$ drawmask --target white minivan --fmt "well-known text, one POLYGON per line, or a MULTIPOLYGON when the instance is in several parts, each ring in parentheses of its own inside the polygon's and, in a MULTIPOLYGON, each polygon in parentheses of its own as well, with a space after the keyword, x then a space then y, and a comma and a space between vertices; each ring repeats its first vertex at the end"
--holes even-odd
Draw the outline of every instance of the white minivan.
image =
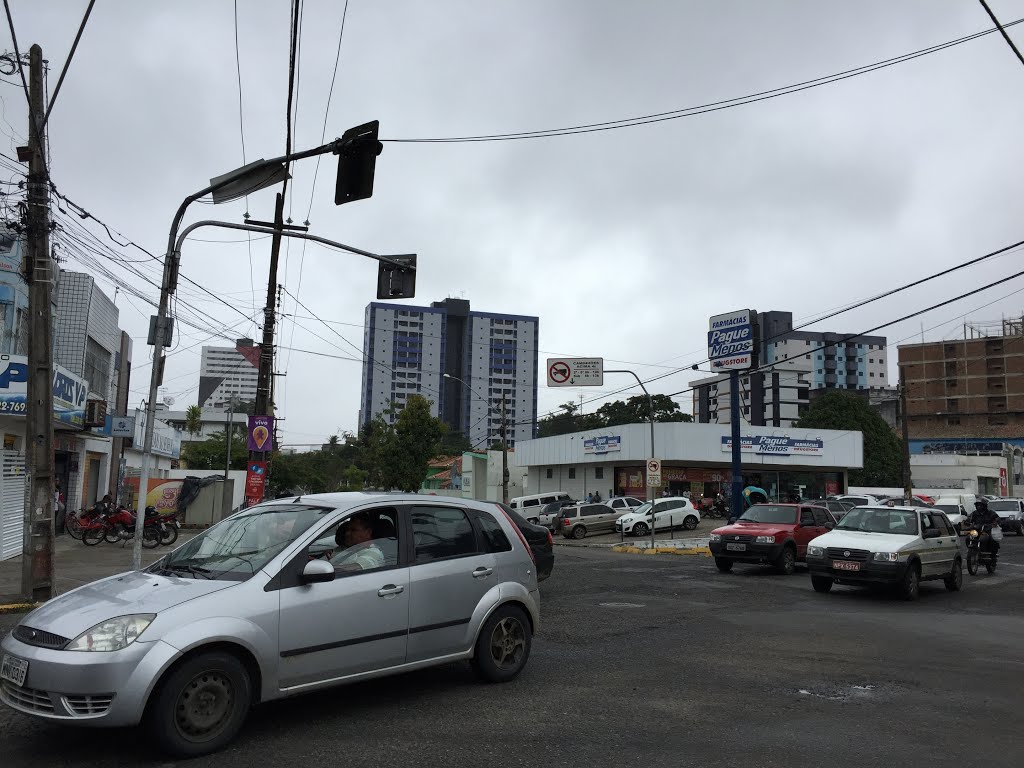
POLYGON ((974 503, 982 497, 973 494, 951 494, 941 496, 935 500, 934 507, 944 512, 959 533, 962 524, 974 511, 974 503))
POLYGON ((572 501, 572 498, 567 492, 551 492, 528 495, 512 498, 509 504, 531 523, 538 523, 540 508, 547 504, 558 501, 572 501))

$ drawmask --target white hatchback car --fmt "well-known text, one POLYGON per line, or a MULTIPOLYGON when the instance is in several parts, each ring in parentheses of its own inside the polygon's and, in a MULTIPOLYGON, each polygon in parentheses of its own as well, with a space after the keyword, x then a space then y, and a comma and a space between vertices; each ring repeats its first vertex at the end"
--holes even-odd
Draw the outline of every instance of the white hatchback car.
POLYGON ((653 508, 649 502, 618 518, 615 524, 615 531, 642 537, 650 533, 652 526, 655 530, 679 527, 688 530, 694 530, 700 522, 700 513, 689 499, 682 497, 668 497, 655 500, 653 508))

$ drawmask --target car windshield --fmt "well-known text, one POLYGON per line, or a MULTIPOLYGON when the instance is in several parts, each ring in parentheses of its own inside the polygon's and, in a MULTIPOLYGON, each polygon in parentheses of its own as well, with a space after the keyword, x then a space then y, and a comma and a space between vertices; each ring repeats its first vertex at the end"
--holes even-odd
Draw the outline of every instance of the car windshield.
POLYGON ((640 506, 633 509, 628 513, 638 515, 645 515, 651 512, 652 505, 649 501, 640 506))
POLYGON ((1019 504, 1015 501, 991 501, 988 506, 993 511, 1019 511, 1019 504))
POLYGON ((739 518, 739 522, 782 524, 791 524, 797 521, 797 511, 795 507, 768 505, 755 505, 750 508, 739 518))
POLYGON ((917 512, 884 508, 862 507, 856 507, 848 512, 837 526, 836 530, 850 530, 862 532, 907 535, 918 535, 917 512))
POLYGON ((959 505, 951 504, 942 504, 940 505, 935 505, 933 508, 944 512, 948 515, 956 515, 961 513, 959 505))
POLYGON ((224 520, 202 533, 150 567, 148 572, 197 578, 243 581, 251 577, 332 509, 292 504, 259 506, 224 520))

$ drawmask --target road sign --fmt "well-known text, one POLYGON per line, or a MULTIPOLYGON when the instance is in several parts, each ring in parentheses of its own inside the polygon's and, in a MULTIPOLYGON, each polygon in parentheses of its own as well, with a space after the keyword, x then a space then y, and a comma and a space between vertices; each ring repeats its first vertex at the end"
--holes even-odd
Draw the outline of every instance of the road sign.
POLYGON ((655 458, 651 458, 646 461, 647 479, 647 486, 659 487, 662 483, 661 470, 662 468, 660 459, 655 458))
POLYGON ((709 322, 708 345, 709 360, 712 368, 717 371, 742 370, 750 368, 754 365, 756 339, 754 325, 756 313, 750 310, 741 310, 711 317, 709 322))
POLYGON ((111 433, 112 437, 127 437, 129 438, 134 436, 134 425, 135 427, 134 417, 120 416, 114 416, 111 420, 111 433))
POLYGON ((547 384, 552 387, 571 386, 603 386, 603 358, 547 358, 547 384))

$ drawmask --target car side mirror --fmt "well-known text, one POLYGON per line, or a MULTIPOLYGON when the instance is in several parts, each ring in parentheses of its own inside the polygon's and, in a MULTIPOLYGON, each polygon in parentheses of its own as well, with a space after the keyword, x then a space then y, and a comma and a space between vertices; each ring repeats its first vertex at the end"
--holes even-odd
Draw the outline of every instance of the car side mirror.
POLYGON ((924 530, 923 539, 936 539, 941 537, 942 533, 937 529, 932 529, 924 530))
POLYGON ((330 562, 319 559, 315 559, 307 562, 302 571, 301 581, 305 584, 320 583, 333 581, 336 575, 334 567, 330 562))

